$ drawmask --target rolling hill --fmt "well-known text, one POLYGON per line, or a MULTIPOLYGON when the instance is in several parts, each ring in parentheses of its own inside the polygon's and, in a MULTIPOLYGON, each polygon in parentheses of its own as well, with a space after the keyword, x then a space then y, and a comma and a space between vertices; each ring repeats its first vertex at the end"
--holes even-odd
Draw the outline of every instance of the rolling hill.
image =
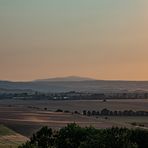
POLYGON ((13 90, 22 91, 22 90, 46 92, 67 92, 71 91, 84 92, 95 92, 99 93, 110 92, 118 92, 137 91, 148 91, 148 81, 118 81, 98 80, 93 80, 95 79, 77 77, 71 76, 73 77, 56 78, 50 79, 37 80, 28 82, 20 82, 4 81, 0 81, 0 91, 6 89, 7 91, 8 92, 13 90))

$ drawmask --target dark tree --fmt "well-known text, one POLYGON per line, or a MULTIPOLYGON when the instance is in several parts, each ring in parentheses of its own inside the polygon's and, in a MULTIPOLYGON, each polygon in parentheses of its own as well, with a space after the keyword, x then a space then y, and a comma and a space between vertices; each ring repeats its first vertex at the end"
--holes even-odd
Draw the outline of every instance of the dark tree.
POLYGON ((39 131, 31 137, 30 141, 27 142, 21 146, 18 147, 20 148, 148 148, 148 131, 146 130, 135 129, 119 128, 118 127, 107 129, 97 129, 90 127, 88 127, 82 128, 74 123, 70 124, 63 128, 58 131, 54 132, 50 128, 46 127, 44 127, 39 131))
POLYGON ((109 112, 109 110, 105 108, 105 110, 104 108, 101 112, 101 115, 109 115, 110 110, 109 112))
POLYGON ((83 110, 83 115, 87 115, 87 111, 85 110, 83 110))

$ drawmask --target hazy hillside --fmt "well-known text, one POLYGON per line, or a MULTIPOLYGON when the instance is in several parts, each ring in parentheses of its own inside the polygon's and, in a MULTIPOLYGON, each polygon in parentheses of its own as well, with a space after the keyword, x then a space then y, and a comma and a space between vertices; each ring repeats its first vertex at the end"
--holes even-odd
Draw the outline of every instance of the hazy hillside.
POLYGON ((60 82, 58 81, 62 82, 66 82, 69 81, 67 82, 72 81, 89 81, 96 80, 91 78, 85 77, 71 76, 67 76, 69 77, 60 77, 45 79, 36 80, 34 81, 38 81, 42 82, 40 81, 45 82, 45 81, 52 82, 56 82, 54 81, 58 82, 56 81, 60 82))
POLYGON ((137 91, 148 91, 148 81, 107 81, 95 80, 91 80, 84 78, 76 78, 76 77, 71 80, 69 76, 66 80, 66 78, 58 78, 52 79, 42 80, 27 82, 16 82, 4 81, 0 81, 0 88, 3 89, 13 89, 22 90, 26 89, 27 90, 31 90, 45 92, 60 92, 75 91, 94 92, 110 92, 137 91))

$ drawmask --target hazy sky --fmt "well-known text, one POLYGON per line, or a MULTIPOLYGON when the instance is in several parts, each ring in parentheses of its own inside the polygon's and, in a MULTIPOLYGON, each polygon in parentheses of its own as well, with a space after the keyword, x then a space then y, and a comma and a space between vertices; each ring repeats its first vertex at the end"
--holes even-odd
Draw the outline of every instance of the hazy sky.
POLYGON ((0 79, 5 80, 29 80, 41 78, 46 78, 58 76, 78 75, 91 77, 99 79, 111 79, 134 80, 148 80, 148 0, 0 0, 0 79))

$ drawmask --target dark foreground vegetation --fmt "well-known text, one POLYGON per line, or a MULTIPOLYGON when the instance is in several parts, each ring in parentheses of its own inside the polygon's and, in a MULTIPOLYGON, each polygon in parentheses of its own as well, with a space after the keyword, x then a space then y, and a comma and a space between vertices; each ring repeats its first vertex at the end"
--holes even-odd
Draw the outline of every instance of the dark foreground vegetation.
POLYGON ((69 124, 69 125, 64 128, 63 128, 58 131, 54 131, 50 128, 46 127, 44 127, 30 138, 30 141, 27 142, 21 146, 18 147, 21 148, 148 148, 148 131, 139 129, 133 129, 121 128, 101 129, 97 129, 90 127, 82 128, 75 124, 69 124))

